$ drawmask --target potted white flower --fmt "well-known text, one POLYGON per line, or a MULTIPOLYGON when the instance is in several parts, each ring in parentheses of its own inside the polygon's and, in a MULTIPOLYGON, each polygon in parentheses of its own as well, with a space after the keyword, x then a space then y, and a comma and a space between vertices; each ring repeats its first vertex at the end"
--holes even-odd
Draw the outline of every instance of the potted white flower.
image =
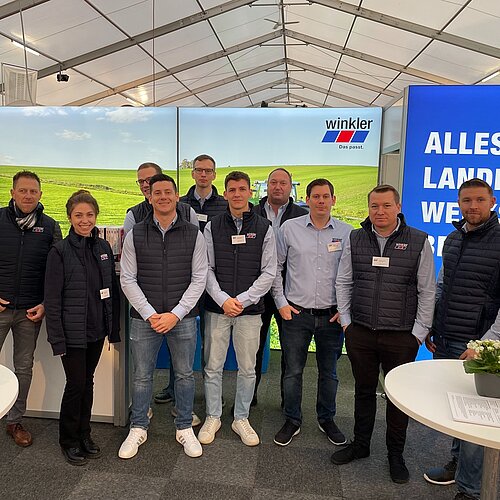
POLYGON ((492 340, 476 340, 468 342, 467 347, 475 351, 475 357, 464 361, 465 372, 474 374, 476 389, 478 394, 482 396, 500 398, 500 341, 492 340))

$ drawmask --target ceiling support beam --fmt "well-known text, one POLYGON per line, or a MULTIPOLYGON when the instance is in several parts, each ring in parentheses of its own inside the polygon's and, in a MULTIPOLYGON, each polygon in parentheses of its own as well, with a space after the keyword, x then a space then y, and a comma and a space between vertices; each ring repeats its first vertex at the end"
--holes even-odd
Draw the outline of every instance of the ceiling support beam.
POLYGON ((165 35, 186 27, 190 26, 244 6, 251 4, 257 0, 230 0, 230 1, 204 11, 142 33, 84 54, 75 57, 54 65, 44 68, 38 71, 38 78, 40 79, 63 70, 75 67, 114 53, 165 35))
POLYGON ((360 60, 385 67, 394 71, 406 74, 422 79, 436 83, 446 85, 459 85, 462 83, 449 79, 430 73, 416 69, 407 67, 403 65, 374 56, 355 50, 343 47, 314 37, 290 30, 286 30, 286 34, 291 38, 302 41, 308 44, 323 48, 347 56, 360 60))
POLYGON ((356 104, 363 107, 370 107, 371 105, 370 103, 339 93, 331 91, 315 85, 292 78, 289 79, 290 84, 294 84, 304 88, 307 88, 322 94, 326 94, 333 97, 356 104))
MULTIPOLYGON (((269 99, 264 101, 267 103, 275 102, 279 100, 288 98, 288 94, 286 92, 275 97, 269 99)), ((257 103, 255 103, 247 107, 254 108, 260 108, 261 106, 261 102, 257 103)))
POLYGON ((288 62, 289 64, 317 74, 355 86, 364 88, 364 89, 383 94, 392 97, 396 96, 398 93, 377 86, 366 82, 349 77, 327 70, 296 60, 288 58, 288 62))
POLYGON ((284 64, 284 58, 257 67, 234 75, 196 88, 162 99, 152 104, 152 106, 164 106, 193 95, 208 91, 213 89, 254 75, 268 70, 277 66, 284 64))
POLYGON ((81 99, 71 102, 65 105, 72 106, 80 106, 91 103, 96 101, 131 89, 175 74, 230 55, 256 46, 261 45, 267 41, 274 39, 281 36, 281 32, 277 31, 252 39, 248 41, 228 48, 179 65, 168 70, 158 72, 153 75, 149 75, 139 79, 125 83, 117 87, 91 95, 81 99))
POLYGON ((299 94, 290 93, 290 98, 296 99, 301 101, 303 102, 319 108, 330 108, 331 106, 321 103, 312 99, 307 98, 297 95, 299 94))
POLYGON ((14 0, 1 6, 0 7, 0 20, 11 16, 19 13, 20 10, 25 11, 31 8, 45 3, 50 0, 14 0))
POLYGON ((262 85, 253 89, 230 96, 208 104, 209 107, 214 107, 221 106, 227 103, 238 99, 244 97, 248 97, 249 95, 273 88, 274 86, 285 83, 287 79, 283 78, 278 80, 262 85))
POLYGON ((361 7, 355 5, 344 1, 336 0, 311 0, 312 3, 318 4, 336 10, 395 28, 426 37, 452 45, 496 58, 500 60, 500 48, 481 43, 455 35, 421 25, 402 19, 361 7))

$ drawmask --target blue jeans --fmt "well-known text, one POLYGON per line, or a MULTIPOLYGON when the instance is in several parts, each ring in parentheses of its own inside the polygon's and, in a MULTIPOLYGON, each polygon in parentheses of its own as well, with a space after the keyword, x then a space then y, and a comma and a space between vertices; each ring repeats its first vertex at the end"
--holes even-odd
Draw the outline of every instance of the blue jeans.
POLYGON ((207 416, 220 418, 222 411, 222 375, 232 330, 232 336, 238 367, 234 415, 235 420, 248 418, 251 402, 253 397, 256 378, 255 372, 256 354, 259 346, 261 319, 261 315, 246 315, 234 317, 229 317, 222 314, 205 311, 205 335, 204 344, 205 366, 205 387, 206 409, 207 416))
MULTIPOLYGON (((149 423, 147 415, 151 400, 153 385, 153 375, 159 350, 164 336, 155 332, 147 321, 141 319, 131 318, 130 341, 133 364, 131 427, 139 427, 147 430, 149 423)), ((175 424, 178 431, 192 426, 192 415, 195 387, 193 367, 196 344, 196 325, 195 318, 186 318, 181 321, 169 332, 165 334, 170 352, 175 374, 175 396, 178 415, 175 420, 175 424)))
MULTIPOLYGON (((481 483, 484 451, 483 447, 469 442, 453 438, 451 453, 457 460, 457 469, 455 479, 458 489, 468 495, 478 499, 480 498, 481 483)), ((434 359, 457 359, 467 348, 466 342, 451 340, 435 336, 433 341, 436 345, 436 351, 434 354, 434 359)))
POLYGON ((19 391, 17 399, 13 406, 8 413, 6 420, 8 424, 20 423, 26 410, 26 404, 32 378, 32 372, 34 356, 37 340, 42 322, 41 321, 34 323, 26 317, 26 309, 19 309, 17 310, 7 309, 0 313, 0 350, 1 350, 8 333, 11 329, 13 337, 13 361, 15 374, 19 383, 19 391))
POLYGON ((281 345, 285 368, 283 381, 284 399, 284 416, 294 424, 300 426, 302 422, 301 404, 302 400, 303 370, 306 363, 309 345, 313 336, 316 344, 316 358, 318 370, 318 380, 316 409, 318 421, 322 423, 333 420, 336 413, 336 395, 338 384, 336 369, 338 357, 341 353, 343 342, 343 334, 341 326, 337 322, 329 323, 331 315, 315 316, 302 311, 299 315, 292 314, 292 320, 282 322, 283 333, 281 345))

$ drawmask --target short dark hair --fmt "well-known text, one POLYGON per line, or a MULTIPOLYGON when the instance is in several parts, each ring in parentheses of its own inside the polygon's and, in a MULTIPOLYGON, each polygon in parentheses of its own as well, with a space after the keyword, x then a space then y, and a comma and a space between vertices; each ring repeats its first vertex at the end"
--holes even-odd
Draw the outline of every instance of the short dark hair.
POLYGON ((396 205, 400 203, 400 195, 396 188, 391 185, 385 184, 380 185, 375 187, 369 192, 367 198, 369 204, 370 200, 370 197, 372 193, 379 193, 392 192, 394 196, 395 201, 396 205))
POLYGON ((274 169, 268 174, 268 180, 274 172, 278 171, 282 171, 286 173, 289 178, 291 184, 292 182, 292 176, 290 172, 284 168, 283 167, 279 167, 274 169))
POLYGON ((154 183, 164 181, 171 182, 173 185, 175 193, 177 193, 178 192, 176 183, 174 179, 170 176, 162 173, 161 174, 157 174, 150 178, 149 185, 151 194, 152 194, 153 188, 154 183))
POLYGON ((73 193, 68 200, 66 204, 66 208, 67 216, 70 217, 72 212, 77 204, 82 203, 86 203, 90 205, 94 208, 95 213, 96 217, 99 213, 99 206, 97 201, 91 194, 88 190, 81 189, 73 193))
POLYGON ((39 176, 35 173, 27 170, 23 170, 16 173, 13 177, 13 187, 14 189, 19 179, 23 177, 30 178, 37 181, 39 185, 40 189, 41 187, 41 182, 39 176))
POLYGON ((315 186, 328 186, 332 197, 334 196, 334 187, 332 183, 328 180, 324 178, 317 178, 319 179, 315 179, 308 184, 306 188, 306 193, 307 197, 310 197, 312 190, 315 186))
POLYGON ((209 160, 212 162, 214 170, 216 167, 216 163, 213 157, 210 156, 206 154, 201 154, 194 159, 192 165, 194 169, 195 167, 195 163, 198 161, 209 160))
POLYGON ((156 172, 156 174, 161 174, 162 172, 162 170, 160 166, 155 163, 151 162, 144 162, 146 163, 142 163, 137 169, 137 173, 138 172, 143 169, 150 168, 154 168, 156 172))
POLYGON ((226 175, 224 182, 224 186, 226 190, 228 185, 229 181, 238 181, 245 180, 248 184, 249 188, 251 187, 251 183, 250 178, 245 172, 239 171, 232 171, 226 175))
POLYGON ((464 182, 459 188, 458 193, 459 198, 462 190, 462 189, 471 188, 486 188, 491 196, 493 196, 494 195, 492 187, 486 182, 484 180, 477 178, 473 178, 464 182))

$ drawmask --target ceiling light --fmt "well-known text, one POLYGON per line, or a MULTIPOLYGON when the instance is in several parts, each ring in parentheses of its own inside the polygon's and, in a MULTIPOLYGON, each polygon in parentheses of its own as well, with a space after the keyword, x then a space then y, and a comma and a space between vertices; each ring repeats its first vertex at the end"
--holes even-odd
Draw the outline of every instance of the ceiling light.
POLYGON ((481 80, 480 81, 481 83, 485 83, 490 80, 494 78, 500 74, 500 70, 498 70, 493 73, 487 76, 481 80))
POLYGON ((13 45, 14 45, 17 47, 27 51, 28 52, 34 55, 38 56, 41 54, 35 50, 28 47, 20 43, 15 40, 12 40, 13 45))

